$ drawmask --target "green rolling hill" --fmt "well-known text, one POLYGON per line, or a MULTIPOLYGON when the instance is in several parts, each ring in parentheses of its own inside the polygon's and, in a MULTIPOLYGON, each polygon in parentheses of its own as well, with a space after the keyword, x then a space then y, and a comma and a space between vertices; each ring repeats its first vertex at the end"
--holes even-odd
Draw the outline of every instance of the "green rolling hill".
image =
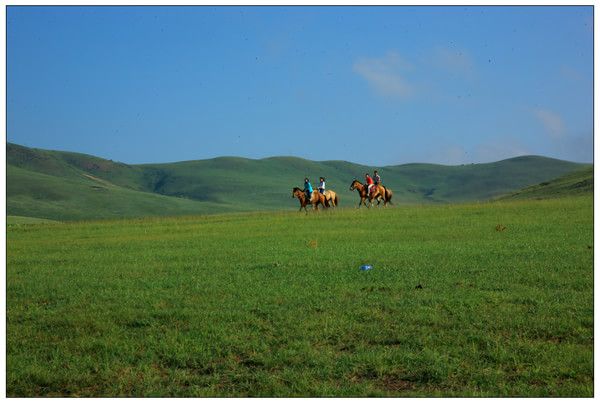
POLYGON ((500 200, 533 199, 546 199, 560 197, 568 195, 583 195, 593 193, 594 187, 594 176, 593 167, 586 167, 586 168, 567 174, 549 181, 542 182, 536 185, 530 186, 519 191, 501 197, 500 200))
MULTIPOLYGON (((275 157, 256 160, 236 157, 223 157, 211 159, 162 164, 129 165, 83 154, 30 148, 7 143, 7 214, 11 216, 32 217, 56 220, 76 220, 106 218, 202 214, 226 212, 279 209, 288 210, 299 208, 297 200, 291 198, 291 187, 302 185, 303 177, 308 176, 315 183, 319 176, 326 176, 328 187, 339 193, 342 207, 357 206, 358 195, 348 189, 353 178, 363 179, 365 172, 371 172, 375 168, 343 161, 311 161, 294 157, 275 157)), ((412 164, 378 167, 385 185, 394 190, 394 204, 435 203, 450 203, 492 199, 591 166, 537 156, 524 156, 492 163, 451 166, 428 164, 412 164)))

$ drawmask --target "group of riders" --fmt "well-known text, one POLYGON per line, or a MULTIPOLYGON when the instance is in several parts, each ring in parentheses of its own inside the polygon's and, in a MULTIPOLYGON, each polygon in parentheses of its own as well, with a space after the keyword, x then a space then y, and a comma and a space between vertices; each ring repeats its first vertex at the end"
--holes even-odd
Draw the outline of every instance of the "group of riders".
MULTIPOLYGON (((382 182, 377 170, 374 170, 373 177, 371 177, 368 172, 365 175, 365 179, 367 187, 367 194, 371 194, 371 192, 375 189, 377 185, 381 184, 382 182)), ((313 188, 308 178, 305 178, 304 183, 304 191, 306 195, 307 199, 310 199, 313 192, 313 188)), ((318 191, 320 194, 324 194, 325 190, 325 178, 320 176, 319 180, 318 191)))

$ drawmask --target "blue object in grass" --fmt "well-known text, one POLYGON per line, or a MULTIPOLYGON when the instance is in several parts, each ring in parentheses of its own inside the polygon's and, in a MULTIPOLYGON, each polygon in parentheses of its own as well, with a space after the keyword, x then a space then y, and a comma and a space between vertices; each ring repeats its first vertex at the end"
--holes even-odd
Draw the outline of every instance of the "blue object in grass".
POLYGON ((361 267, 360 265, 360 270, 364 271, 371 270, 373 268, 372 265, 362 265, 361 267))

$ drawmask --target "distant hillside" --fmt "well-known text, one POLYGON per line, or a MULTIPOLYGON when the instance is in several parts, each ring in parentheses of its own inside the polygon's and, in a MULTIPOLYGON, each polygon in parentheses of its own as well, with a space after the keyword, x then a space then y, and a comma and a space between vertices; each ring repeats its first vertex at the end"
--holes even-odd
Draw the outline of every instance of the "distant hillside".
POLYGON ((594 188, 594 176, 593 167, 587 167, 587 168, 573 172, 552 180, 543 182, 526 188, 500 198, 501 200, 528 199, 544 199, 567 196, 589 194, 593 192, 594 188))
MULTIPOLYGON (((79 153, 35 149, 7 143, 7 209, 9 215, 60 220, 194 214, 277 209, 298 209, 298 201, 291 198, 291 187, 301 186, 306 175, 316 184, 319 176, 326 176, 328 188, 335 190, 340 196, 342 207, 356 206, 359 200, 356 192, 349 191, 349 186, 354 177, 363 180, 365 172, 371 172, 375 168, 343 161, 330 161, 316 162, 294 157, 272 157, 258 160, 230 157, 162 164, 129 165, 79 153)), ((378 167, 385 185, 394 190, 394 203, 449 203, 491 199, 578 170, 588 165, 535 156, 527 156, 486 164, 451 166, 428 164, 409 164, 396 166, 378 167)))

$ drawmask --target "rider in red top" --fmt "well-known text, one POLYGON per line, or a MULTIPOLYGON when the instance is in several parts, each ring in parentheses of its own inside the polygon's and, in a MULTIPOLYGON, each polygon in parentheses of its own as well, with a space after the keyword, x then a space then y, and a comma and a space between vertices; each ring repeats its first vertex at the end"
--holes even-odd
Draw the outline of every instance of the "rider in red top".
POLYGON ((372 187, 374 183, 372 178, 370 177, 368 173, 366 173, 365 176, 365 178, 367 186, 367 195, 369 195, 371 191, 371 187, 372 187))

